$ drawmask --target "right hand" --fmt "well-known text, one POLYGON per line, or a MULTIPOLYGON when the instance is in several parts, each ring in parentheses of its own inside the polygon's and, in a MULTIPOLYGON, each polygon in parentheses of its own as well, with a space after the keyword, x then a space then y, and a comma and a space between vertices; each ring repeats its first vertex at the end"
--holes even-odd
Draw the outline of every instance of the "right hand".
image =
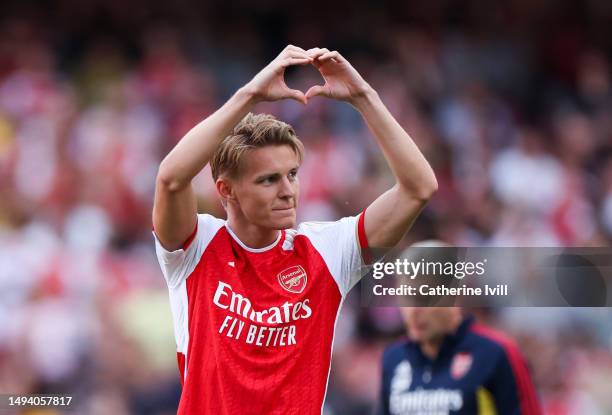
POLYGON ((286 67, 293 65, 304 65, 311 64, 313 60, 304 49, 289 44, 275 59, 258 73, 244 88, 251 93, 257 101, 275 101, 287 98, 293 99, 306 105, 307 99, 305 95, 302 91, 288 88, 284 80, 284 75, 286 67))

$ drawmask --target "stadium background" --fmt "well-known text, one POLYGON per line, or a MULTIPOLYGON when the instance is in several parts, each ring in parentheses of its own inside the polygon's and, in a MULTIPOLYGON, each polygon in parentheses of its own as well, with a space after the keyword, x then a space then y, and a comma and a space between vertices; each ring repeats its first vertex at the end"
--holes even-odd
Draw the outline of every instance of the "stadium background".
MULTIPOLYGON (((441 188, 403 243, 434 237, 466 246, 610 246, 612 239, 612 3, 605 1, 514 0, 505 2, 437 0, 406 2, 235 2, 67 0, 51 2, 3 2, 0 13, 0 393, 66 393, 74 396, 76 412, 87 414, 172 414, 180 393, 167 293, 154 256, 150 218, 155 175, 160 160, 189 127, 205 117, 289 43, 340 50, 378 91, 386 104, 419 145, 436 171, 441 188)), ((479 309, 480 318, 516 337, 533 366, 535 381, 548 414, 612 414, 612 313, 606 309, 479 309)), ((387 167, 358 114, 349 106, 315 98, 305 108, 288 101, 258 105, 258 112, 269 112, 293 124, 308 150, 302 171, 301 219, 332 219, 358 212, 391 183, 387 167)), ((403 332, 398 313, 392 309, 359 308, 358 293, 352 294, 339 321, 326 410, 329 414, 368 414, 377 397, 379 356, 383 347, 403 332)), ((195 182, 201 208, 222 215, 208 171, 195 182)), ((288 71, 288 84, 303 89, 320 80, 313 67, 288 71)))

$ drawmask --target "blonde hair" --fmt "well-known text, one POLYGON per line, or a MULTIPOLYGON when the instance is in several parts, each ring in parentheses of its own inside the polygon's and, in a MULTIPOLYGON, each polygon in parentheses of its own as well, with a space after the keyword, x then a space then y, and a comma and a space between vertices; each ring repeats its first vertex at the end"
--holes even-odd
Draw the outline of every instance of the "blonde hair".
POLYGON ((277 120, 274 116, 266 114, 254 114, 249 112, 234 128, 232 132, 224 139, 210 161, 213 179, 216 181, 222 174, 227 174, 231 177, 237 177, 242 159, 247 152, 253 149, 273 145, 288 145, 298 157, 300 164, 303 159, 304 147, 291 126, 285 122, 277 120))

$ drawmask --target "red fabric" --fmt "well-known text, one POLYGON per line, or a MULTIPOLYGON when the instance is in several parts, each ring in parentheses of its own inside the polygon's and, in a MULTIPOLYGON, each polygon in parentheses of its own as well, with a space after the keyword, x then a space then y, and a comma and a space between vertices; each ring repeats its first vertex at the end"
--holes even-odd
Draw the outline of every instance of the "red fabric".
POLYGON ((526 363, 514 341, 505 336, 504 334, 480 324, 473 324, 470 330, 475 333, 484 337, 488 338, 501 346, 506 353, 517 384, 517 388, 520 402, 521 415, 540 415, 542 412, 537 397, 534 385, 533 384, 526 363))
MULTIPOLYGON (((198 227, 197 221, 194 229, 192 233, 183 244, 182 247, 183 250, 187 250, 195 238, 195 237, 197 233, 198 227)), ((152 228, 152 230, 155 234, 155 229, 153 225, 152 228)))
POLYGON ((369 250, 369 246, 365 229, 365 209, 360 216, 358 220, 358 237, 362 255, 364 263, 367 264, 371 263, 371 258, 369 250))
POLYGON ((185 356, 183 353, 177 352, 177 359, 180 376, 181 385, 184 385, 185 367, 185 356))
POLYGON ((187 250, 193 241, 197 233, 198 227, 197 222, 196 220, 196 224, 195 228, 192 233, 187 240, 183 243, 183 247, 182 248, 183 250, 187 250))
POLYGON ((256 253, 243 249, 223 226, 205 249, 198 264, 186 281, 189 341, 187 351, 187 373, 177 414, 228 414, 309 415, 320 414, 326 390, 331 358, 331 347, 336 319, 341 299, 341 293, 324 260, 308 238, 303 235, 294 236, 293 250, 284 251, 280 242, 268 251, 256 253), (307 280, 302 292, 290 292, 278 281, 284 270, 298 266, 305 271, 307 280), (252 312, 258 311, 262 317, 261 321, 254 320, 252 312), (243 313, 247 304, 251 312, 243 313), (279 342, 284 335, 284 344, 279 342))

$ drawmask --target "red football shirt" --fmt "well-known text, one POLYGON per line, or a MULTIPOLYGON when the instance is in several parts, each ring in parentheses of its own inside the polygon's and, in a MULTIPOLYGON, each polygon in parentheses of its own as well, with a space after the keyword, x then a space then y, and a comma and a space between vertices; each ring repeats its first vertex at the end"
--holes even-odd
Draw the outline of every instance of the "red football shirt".
POLYGON ((200 214, 194 237, 185 248, 170 252, 164 249, 156 238, 156 253, 169 289, 183 390, 178 410, 178 414, 321 414, 327 386, 335 325, 343 299, 362 274, 361 248, 367 248, 362 215, 344 218, 335 222, 309 222, 300 224, 296 230, 282 230, 276 242, 266 248, 252 249, 241 242, 224 221, 205 214, 200 214))

